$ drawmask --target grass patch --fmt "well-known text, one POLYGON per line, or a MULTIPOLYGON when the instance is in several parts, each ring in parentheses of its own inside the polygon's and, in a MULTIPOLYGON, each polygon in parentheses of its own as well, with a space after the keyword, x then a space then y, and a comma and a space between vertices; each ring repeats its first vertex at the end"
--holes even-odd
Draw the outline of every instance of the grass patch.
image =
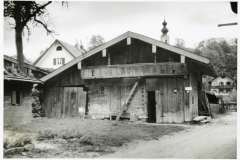
MULTIPOLYGON (((166 134, 170 134, 184 130, 186 127, 170 125, 148 125, 131 123, 126 121, 120 121, 120 122, 105 120, 97 120, 83 119, 74 117, 72 118, 61 119, 53 118, 50 119, 46 118, 36 118, 32 123, 26 124, 21 125, 21 130, 30 132, 30 133, 34 134, 38 133, 38 140, 64 139, 68 142, 61 144, 60 152, 49 151, 52 157, 59 157, 58 154, 62 154, 66 152, 72 152, 76 153, 71 157, 85 157, 79 153, 97 152, 103 154, 107 153, 114 152, 114 148, 120 147, 129 142, 136 140, 147 140, 156 139, 166 134)), ((33 150, 33 154, 39 154, 41 158, 41 156, 38 150, 33 150)))

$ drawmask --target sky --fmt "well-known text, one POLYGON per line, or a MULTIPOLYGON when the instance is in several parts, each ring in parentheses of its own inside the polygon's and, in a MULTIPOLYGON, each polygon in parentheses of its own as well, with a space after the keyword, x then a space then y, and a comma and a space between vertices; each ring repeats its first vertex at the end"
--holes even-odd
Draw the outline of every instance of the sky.
MULTIPOLYGON (((44 50, 52 44, 57 39, 61 40, 70 44, 74 45, 81 40, 84 48, 88 48, 88 42, 92 35, 100 35, 105 38, 106 42, 128 31, 130 31, 159 40, 161 35, 162 24, 165 18, 169 30, 168 34, 170 38, 170 44, 175 45, 175 38, 182 38, 185 42, 185 46, 192 48, 202 41, 211 38, 224 38, 228 40, 237 37, 238 29, 238 25, 232 26, 218 27, 218 24, 238 22, 237 14, 233 13, 230 6, 230 3, 225 1, 219 2, 164 2, 154 1, 150 2, 142 1, 135 2, 119 1, 104 1, 98 2, 76 1, 68 3, 68 7, 62 7, 61 3, 57 3, 55 2, 49 6, 47 8, 52 18, 52 26, 58 34, 53 36, 49 35, 47 37, 46 31, 40 27, 31 27, 31 35, 28 37, 26 32, 23 41, 23 51, 26 58, 32 61, 36 60, 39 57, 41 50, 44 50)), ((4 18, 4 45, 4 54, 11 56, 16 55, 15 40, 15 35, 14 30, 9 30, 9 23, 13 22, 12 19, 4 18)))

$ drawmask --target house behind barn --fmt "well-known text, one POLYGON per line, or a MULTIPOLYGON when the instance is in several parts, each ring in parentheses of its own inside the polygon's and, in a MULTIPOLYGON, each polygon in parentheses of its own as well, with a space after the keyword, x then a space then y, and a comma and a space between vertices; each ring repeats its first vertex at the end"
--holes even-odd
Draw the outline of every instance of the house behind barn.
POLYGON ((130 118, 130 115, 135 114, 140 119, 147 120, 148 122, 165 123, 181 123, 185 121, 190 121, 200 113, 199 109, 199 95, 202 94, 202 75, 216 76, 209 59, 192 53, 188 51, 169 45, 169 37, 167 34, 168 30, 166 27, 167 24, 164 20, 162 32, 161 41, 156 40, 133 32, 127 32, 92 50, 78 57, 41 79, 44 83, 44 98, 43 107, 45 116, 50 117, 58 117, 79 116, 79 110, 85 110, 85 113, 90 115, 94 118, 130 118))

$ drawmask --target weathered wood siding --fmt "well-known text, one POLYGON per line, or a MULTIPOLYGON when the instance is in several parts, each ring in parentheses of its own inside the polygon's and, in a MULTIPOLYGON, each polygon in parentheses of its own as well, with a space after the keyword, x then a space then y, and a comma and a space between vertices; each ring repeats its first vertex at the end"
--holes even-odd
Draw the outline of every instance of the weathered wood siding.
MULTIPOLYGON (((119 79, 89 80, 84 81, 89 89, 89 114, 94 115, 102 115, 102 117, 109 117, 109 115, 117 115, 126 99, 131 91, 132 88, 134 84, 138 79, 136 78, 123 78, 119 79)), ((146 97, 145 86, 143 82, 141 82, 137 89, 131 102, 126 112, 123 116, 128 117, 131 112, 133 112, 139 115, 140 116, 145 113, 146 113, 146 97)))
POLYGON ((108 65, 108 61, 110 58, 110 65, 132 64, 137 63, 154 63, 156 58, 156 63, 161 62, 180 62, 180 55, 176 53, 157 47, 156 52, 157 53, 152 53, 152 44, 147 43, 139 40, 137 39, 131 38, 131 45, 127 45, 127 40, 125 39, 111 46, 106 49, 107 53, 106 57, 102 57, 102 52, 99 52, 83 60, 83 67, 92 66, 108 65))
POLYGON ((169 62, 167 63, 147 63, 141 64, 123 65, 105 66, 93 67, 89 67, 81 69, 81 74, 83 79, 107 78, 126 77, 148 76, 156 76, 177 75, 182 75, 186 73, 186 64, 174 62, 169 62))
POLYGON ((58 75, 51 79, 47 81, 44 85, 45 86, 58 86, 62 87, 63 86, 84 86, 83 81, 82 79, 80 70, 77 67, 77 65, 75 65, 70 68, 64 71, 58 75))
POLYGON ((156 78, 152 79, 146 79, 146 87, 147 91, 155 91, 157 105, 156 103, 156 117, 157 123, 180 123, 184 122, 184 79, 182 78, 156 78), (176 92, 173 91, 176 90, 176 92))
POLYGON ((86 104, 86 92, 82 90, 84 89, 81 87, 46 87, 44 90, 44 98, 43 107, 44 115, 47 117, 59 117, 57 118, 63 117, 81 116, 80 115, 79 109, 81 110, 85 110, 86 104))

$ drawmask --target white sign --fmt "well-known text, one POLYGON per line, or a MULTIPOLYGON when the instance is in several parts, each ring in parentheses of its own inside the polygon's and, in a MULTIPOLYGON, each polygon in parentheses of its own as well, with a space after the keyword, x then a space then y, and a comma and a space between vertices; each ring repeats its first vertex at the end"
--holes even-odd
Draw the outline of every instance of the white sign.
POLYGON ((192 90, 192 87, 185 87, 185 90, 189 91, 192 90))

